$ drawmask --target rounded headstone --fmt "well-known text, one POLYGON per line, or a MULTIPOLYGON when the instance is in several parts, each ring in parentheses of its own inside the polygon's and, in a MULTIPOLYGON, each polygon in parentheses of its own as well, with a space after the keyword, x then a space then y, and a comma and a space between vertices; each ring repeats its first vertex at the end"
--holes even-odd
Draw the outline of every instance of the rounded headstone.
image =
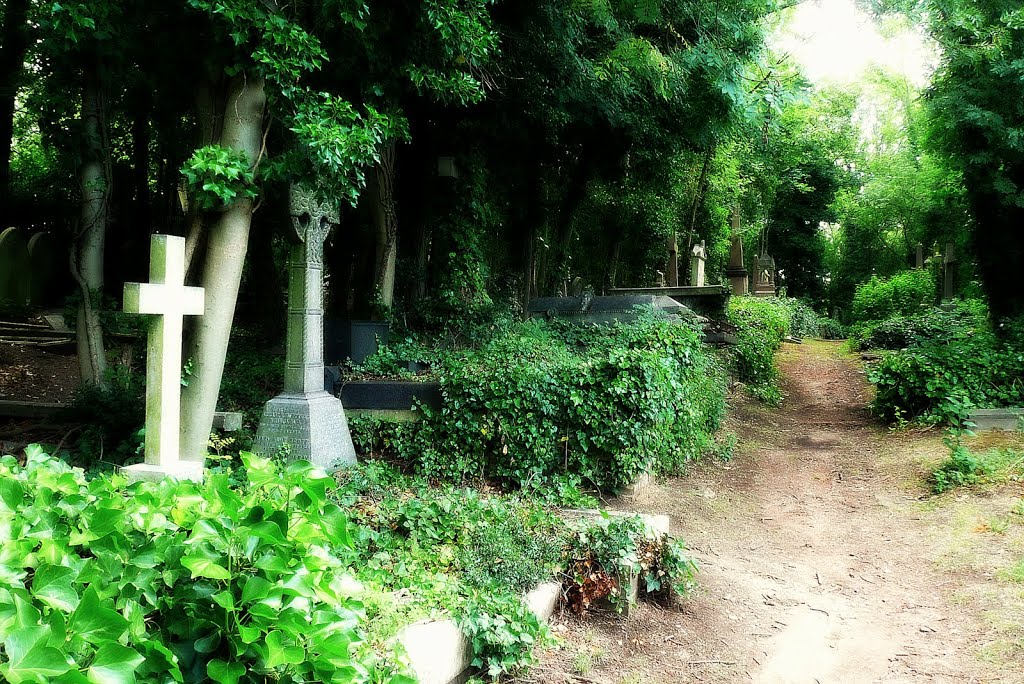
POLYGON ((29 304, 32 282, 32 272, 28 247, 23 231, 19 228, 11 227, 0 233, 0 304, 22 307, 29 304))
POLYGON ((59 254, 54 237, 49 233, 41 232, 33 235, 28 242, 28 248, 31 266, 31 302, 35 305, 46 305, 53 304, 60 295, 61 274, 59 254))

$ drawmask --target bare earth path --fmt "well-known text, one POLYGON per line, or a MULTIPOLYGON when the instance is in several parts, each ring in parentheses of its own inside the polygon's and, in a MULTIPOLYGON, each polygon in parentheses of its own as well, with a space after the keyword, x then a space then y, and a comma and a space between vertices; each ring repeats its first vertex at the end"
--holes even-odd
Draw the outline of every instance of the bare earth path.
POLYGON ((787 397, 781 410, 766 409, 742 397, 733 397, 728 428, 736 432, 740 442, 732 462, 704 464, 686 477, 667 481, 632 507, 638 511, 670 514, 673 533, 686 539, 700 563, 699 590, 676 608, 641 607, 633 621, 609 618, 554 627, 566 637, 565 647, 545 655, 526 681, 628 684, 699 681, 775 683, 894 682, 1024 682, 1024 674, 1011 667, 982 665, 975 655, 986 631, 972 605, 953 601, 963 577, 936 568, 939 547, 933 521, 921 519, 920 489, 906 483, 917 479, 909 459, 899 462, 900 440, 872 422, 864 409, 869 388, 857 363, 843 356, 836 345, 819 343, 787 348, 780 357, 787 397))

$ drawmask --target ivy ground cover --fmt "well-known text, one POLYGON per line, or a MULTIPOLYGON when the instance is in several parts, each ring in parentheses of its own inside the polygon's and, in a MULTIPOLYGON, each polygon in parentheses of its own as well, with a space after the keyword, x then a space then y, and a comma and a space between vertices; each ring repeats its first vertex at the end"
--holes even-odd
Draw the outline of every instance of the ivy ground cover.
POLYGON ((695 570, 679 544, 645 530, 632 518, 573 525, 531 501, 434 487, 373 464, 331 478, 303 461, 286 465, 243 453, 243 468, 210 473, 204 483, 174 482, 129 484, 118 474, 92 478, 30 446, 23 461, 7 455, 0 459, 0 675, 7 682, 60 682, 106 684, 194 682, 357 682, 403 684, 414 681, 395 636, 402 626, 418 619, 452 615, 473 643, 475 663, 486 676, 497 677, 531 662, 533 645, 551 638, 520 600, 522 590, 543 578, 558 577, 584 597, 617 596, 625 574, 640 573, 646 589, 661 596, 688 585, 695 570))

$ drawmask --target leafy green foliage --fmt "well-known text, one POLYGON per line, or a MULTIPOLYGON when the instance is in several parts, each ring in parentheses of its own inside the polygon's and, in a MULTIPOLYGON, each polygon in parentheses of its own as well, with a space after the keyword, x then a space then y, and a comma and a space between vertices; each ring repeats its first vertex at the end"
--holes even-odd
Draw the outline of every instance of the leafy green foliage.
POLYGON ((1020 335, 1021 321, 1004 321, 1001 326, 1002 334, 998 336, 986 319, 984 307, 976 304, 960 304, 952 311, 939 311, 905 319, 895 319, 866 337, 869 343, 904 348, 884 355, 878 363, 868 367, 868 378, 878 387, 872 408, 886 420, 910 417, 926 422, 939 422, 951 418, 946 408, 950 396, 976 407, 1018 406, 1024 399, 1024 337, 1020 335))
POLYGON ((107 383, 103 385, 83 385, 76 391, 73 402, 62 414, 64 420, 81 425, 81 431, 73 434, 68 446, 69 451, 73 456, 73 465, 88 469, 99 467, 105 469, 139 460, 139 450, 142 444, 145 419, 145 398, 144 378, 137 374, 129 373, 123 365, 110 370, 107 383))
MULTIPOLYGON (((598 489, 615 489, 626 485, 642 472, 676 472, 702 454, 719 422, 723 408, 724 383, 714 358, 703 348, 695 324, 673 323, 648 315, 635 322, 603 327, 579 327, 530 321, 474 350, 444 355, 434 366, 441 383, 443 406, 437 410, 423 408, 423 422, 398 428, 387 437, 395 451, 415 463, 421 473, 455 481, 476 477, 498 478, 523 486, 569 472, 598 489)), ((374 447, 373 434, 358 435, 361 448, 374 447)))
POLYGON ((612 515, 603 512, 596 520, 580 520, 574 528, 567 556, 570 560, 564 581, 571 609, 582 613, 597 599, 606 599, 620 611, 624 609, 632 579, 638 578, 641 592, 666 599, 675 594, 685 594, 692 586, 698 568, 687 553, 684 544, 654 530, 640 516, 612 515))
POLYGON ((737 327, 737 344, 731 351, 731 370, 739 380, 747 384, 749 392, 768 404, 778 404, 781 400, 781 392, 778 386, 779 372, 775 363, 775 353, 780 347, 784 338, 790 333, 790 311, 786 304, 775 298, 731 297, 727 314, 729 322, 737 327))
POLYGON ((880 321, 899 316, 909 316, 922 312, 933 304, 936 297, 936 287, 934 277, 929 271, 916 269, 904 271, 889 278, 873 277, 867 282, 857 287, 852 306, 852 318, 856 323, 880 321))
POLYGON ((246 481, 234 487, 226 474, 210 475, 204 484, 168 482, 127 486, 122 476, 91 479, 32 447, 23 466, 10 456, 1 458, 0 509, 16 533, 6 540, 0 594, 0 633, 5 633, 0 673, 9 682, 74 681, 237 682, 329 680, 405 683, 413 681, 365 643, 362 590, 348 566, 354 558, 346 515, 326 498, 329 478, 301 461, 280 470, 270 461, 246 455, 246 481))
POLYGON ((219 145, 209 145, 196 149, 182 167, 181 172, 192 191, 192 196, 202 209, 213 209, 226 206, 241 198, 255 198, 258 194, 254 185, 255 176, 244 153, 219 145))
POLYGON ((968 226, 981 268, 980 274, 997 316, 1024 313, 1024 302, 1018 286, 1024 246, 1019 227, 1024 207, 1021 182, 1024 160, 1021 154, 1021 135, 1024 130, 1024 113, 1016 104, 1024 94, 1024 81, 1020 73, 1020 62, 1024 49, 1024 30, 1020 5, 1004 0, 931 0, 926 4, 930 30, 941 49, 942 61, 928 93, 928 106, 932 116, 931 142, 962 174, 973 221, 968 226))

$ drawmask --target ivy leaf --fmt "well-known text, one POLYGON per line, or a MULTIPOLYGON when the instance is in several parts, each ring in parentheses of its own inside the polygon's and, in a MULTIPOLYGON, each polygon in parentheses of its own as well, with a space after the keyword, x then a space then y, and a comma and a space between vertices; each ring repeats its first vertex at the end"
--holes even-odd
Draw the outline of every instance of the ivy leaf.
POLYGON ((144 662, 145 658, 133 649, 121 645, 117 643, 107 643, 99 648, 93 661, 87 672, 88 681, 97 684, 135 684, 135 670, 144 662))
POLYGON ((66 612, 74 611, 79 603, 79 597, 72 584, 77 574, 73 569, 65 566, 43 565, 38 568, 32 582, 32 594, 42 602, 52 608, 66 612))
POLYGON ((186 556, 181 559, 181 564, 191 571, 191 578, 205 578, 219 580, 227 580, 231 578, 231 574, 227 569, 207 558, 199 556, 186 556))
POLYGON ((243 665, 236 662, 229 663, 216 659, 209 662, 207 666, 207 674, 213 681, 222 684, 237 684, 239 680, 245 673, 245 669, 243 665))
POLYGON ((9 683, 14 684, 44 681, 67 673, 71 667, 64 655, 57 649, 46 645, 52 633, 49 626, 35 626, 20 629, 9 634, 3 643, 7 658, 7 663, 0 666, 0 672, 9 683))
POLYGON ((266 638, 266 644, 268 649, 268 653, 266 665, 270 668, 285 664, 297 664, 302 663, 305 659, 305 652, 302 647, 291 645, 286 645, 284 634, 280 631, 271 631, 266 638))
POLYGON ((128 627, 128 621, 116 611, 103 605, 96 590, 91 585, 84 593, 78 606, 72 614, 68 624, 68 631, 77 634, 90 643, 100 645, 106 642, 118 640, 128 627))

